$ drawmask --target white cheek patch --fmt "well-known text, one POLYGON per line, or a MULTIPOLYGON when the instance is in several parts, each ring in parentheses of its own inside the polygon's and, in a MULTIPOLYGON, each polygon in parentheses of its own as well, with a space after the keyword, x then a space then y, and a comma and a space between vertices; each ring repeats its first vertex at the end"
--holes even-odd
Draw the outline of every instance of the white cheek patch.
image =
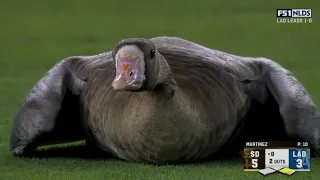
POLYGON ((116 52, 115 59, 116 67, 118 62, 119 57, 134 58, 138 57, 139 59, 140 69, 142 73, 145 73, 145 68, 144 53, 135 45, 126 45, 122 47, 116 52))

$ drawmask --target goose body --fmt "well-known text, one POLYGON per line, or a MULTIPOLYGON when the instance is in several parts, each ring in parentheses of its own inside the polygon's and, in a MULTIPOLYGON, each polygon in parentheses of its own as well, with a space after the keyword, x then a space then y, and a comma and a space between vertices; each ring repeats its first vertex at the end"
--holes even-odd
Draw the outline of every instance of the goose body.
MULTIPOLYGON (((237 56, 208 48, 180 38, 168 37, 159 37, 148 40, 136 38, 121 40, 114 50, 95 56, 77 56, 68 58, 55 66, 44 78, 60 76, 67 79, 53 85, 48 89, 67 88, 66 92, 75 95, 80 100, 73 104, 80 107, 79 112, 72 112, 80 114, 78 122, 83 125, 84 137, 90 134, 91 141, 104 151, 127 161, 157 164, 193 162, 205 159, 221 151, 222 147, 231 142, 234 137, 240 136, 238 132, 244 131, 242 138, 235 140, 242 145, 245 140, 258 140, 248 136, 242 126, 259 129, 258 125, 252 127, 246 122, 251 121, 268 121, 266 116, 272 117, 274 122, 284 125, 279 131, 279 140, 288 139, 299 139, 311 141, 316 156, 319 150, 319 114, 307 93, 297 81, 288 71, 276 63, 265 58, 251 58, 237 56), (296 113, 301 113, 304 117, 313 117, 306 122, 306 118, 290 117, 287 112, 280 108, 284 100, 288 102, 295 101, 291 98, 284 96, 282 92, 292 90, 292 87, 286 86, 281 90, 278 88, 291 82, 297 86, 296 95, 301 95, 304 103, 296 113), (301 123, 305 129, 309 129, 310 133, 302 132, 289 122, 301 123), (271 78, 270 72, 283 78, 271 78)), ((27 105, 31 100, 29 95, 29 99, 17 114, 12 136, 12 151, 14 155, 22 155, 28 151, 15 148, 24 142, 30 145, 31 139, 22 141, 18 134, 17 126, 28 128, 22 121, 34 121, 29 119, 26 110, 34 107, 27 105)), ((60 103, 65 100, 66 94, 62 94, 53 99, 33 99, 33 101, 46 102, 53 104, 54 100, 60 103)), ((260 135, 255 138, 265 138, 269 136, 261 131, 260 135)), ((35 136, 36 132, 28 131, 27 137, 35 136)), ((44 113, 43 109, 37 107, 38 113, 44 113)), ((45 127, 48 132, 52 132, 52 127, 45 127)), ((60 126, 67 127, 67 120, 60 126)), ((35 122, 39 129, 45 128, 35 122)), ((58 107, 54 113, 62 112, 58 107)), ((65 141, 73 138, 64 138, 65 141)), ((226 146, 233 148, 237 146, 226 146)))

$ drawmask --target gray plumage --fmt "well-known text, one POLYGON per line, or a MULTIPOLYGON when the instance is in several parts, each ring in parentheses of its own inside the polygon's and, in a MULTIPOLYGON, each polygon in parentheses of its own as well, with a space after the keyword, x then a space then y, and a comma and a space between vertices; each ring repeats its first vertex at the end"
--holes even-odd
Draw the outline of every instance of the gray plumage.
POLYGON ((307 92, 292 74, 274 61, 264 58, 242 57, 207 48, 184 39, 172 37, 159 37, 148 40, 144 39, 124 39, 111 51, 93 56, 78 56, 70 57, 56 64, 35 86, 31 91, 16 116, 11 134, 11 151, 14 156, 23 156, 29 154, 39 145, 65 141, 85 139, 93 141, 99 148, 120 158, 129 161, 157 164, 192 162, 206 159, 226 149, 242 148, 243 140, 291 140, 296 139, 309 141, 314 155, 318 156, 320 152, 320 114, 307 92), (116 60, 115 56, 120 47, 131 44, 137 46, 144 54, 146 80, 139 90, 115 91, 111 85, 116 75, 116 60), (148 52, 155 48, 155 57, 150 59, 148 52), (271 126, 263 126, 270 121, 271 126), (284 125, 280 129, 275 124, 284 125))

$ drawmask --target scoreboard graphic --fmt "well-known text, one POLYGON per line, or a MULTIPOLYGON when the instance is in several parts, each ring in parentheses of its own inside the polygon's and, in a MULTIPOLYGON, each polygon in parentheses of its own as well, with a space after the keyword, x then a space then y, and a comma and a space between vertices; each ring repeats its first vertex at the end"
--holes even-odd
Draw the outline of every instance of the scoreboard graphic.
POLYGON ((287 175, 291 175, 298 171, 310 171, 310 148, 308 142, 289 142, 276 141, 272 142, 245 142, 244 149, 244 171, 257 171, 264 175, 271 174, 275 172, 279 172, 287 175))

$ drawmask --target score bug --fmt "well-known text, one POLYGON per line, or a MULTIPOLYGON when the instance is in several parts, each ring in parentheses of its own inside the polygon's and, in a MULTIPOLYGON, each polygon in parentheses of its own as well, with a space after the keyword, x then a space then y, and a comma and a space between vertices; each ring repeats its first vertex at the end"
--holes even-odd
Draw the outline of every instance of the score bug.
POLYGON ((244 154, 244 171, 258 171, 262 174, 266 175, 267 173, 280 172, 285 174, 290 175, 297 171, 310 171, 310 150, 308 142, 269 142, 265 143, 257 142, 259 143, 253 142, 245 143, 244 154), (266 144, 268 146, 261 146, 266 144))

